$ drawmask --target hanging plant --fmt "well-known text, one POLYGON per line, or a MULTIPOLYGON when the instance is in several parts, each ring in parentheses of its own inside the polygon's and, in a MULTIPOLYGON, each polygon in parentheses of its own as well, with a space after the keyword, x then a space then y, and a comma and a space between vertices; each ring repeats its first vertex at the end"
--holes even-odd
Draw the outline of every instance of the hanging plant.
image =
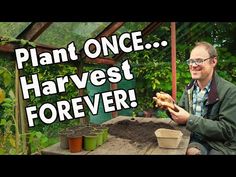
POLYGON ((10 43, 14 43, 20 45, 22 47, 28 46, 32 47, 36 47, 36 44, 27 40, 22 39, 18 39, 7 37, 0 37, 0 46, 5 45, 10 43))

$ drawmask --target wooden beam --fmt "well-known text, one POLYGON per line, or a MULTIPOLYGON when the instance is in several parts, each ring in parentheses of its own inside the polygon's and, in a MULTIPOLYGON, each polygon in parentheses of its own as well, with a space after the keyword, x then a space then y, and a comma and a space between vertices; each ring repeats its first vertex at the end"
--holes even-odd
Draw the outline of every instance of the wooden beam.
POLYGON ((144 37, 151 33, 152 32, 163 23, 161 22, 153 22, 151 23, 147 26, 147 27, 142 30, 142 34, 144 37))
MULTIPOLYGON (((0 46, 0 52, 7 53, 14 53, 14 50, 20 47, 19 45, 12 43, 8 43, 10 44, 6 44, 2 46, 0 46)), ((37 52, 38 54, 44 52, 50 52, 55 49, 56 49, 58 48, 49 45, 39 44, 35 43, 36 45, 37 52)))
POLYGON ((17 46, 13 44, 5 44, 7 45, 0 46, 0 52, 7 53, 13 53, 15 48, 17 48, 17 46))
POLYGON ((94 63, 101 64, 110 65, 114 65, 116 62, 111 58, 105 58, 99 57, 94 59, 86 58, 85 63, 89 63, 87 64, 94 63))
MULTIPOLYGON (((52 23, 53 22, 33 22, 25 28, 16 38, 19 39, 23 39, 31 41, 33 41, 49 27, 52 23)), ((15 49, 19 47, 15 44, 12 44, 10 43, 3 46, 0 46, 0 52, 9 53, 13 53, 15 49)), ((39 48, 41 47, 44 48, 44 45, 41 45, 39 48)), ((48 47, 49 50, 53 49, 51 48, 53 47, 48 47)))
POLYGON ((31 41, 33 41, 39 37, 52 23, 53 22, 33 22, 25 28, 24 31, 21 32, 17 37, 17 39, 25 39, 31 41))
MULTIPOLYGON (((18 37, 27 37, 27 40, 33 40, 37 38, 40 34, 38 33, 41 32, 42 33, 46 28, 46 27, 50 25, 49 23, 42 22, 40 23, 33 23, 26 28, 18 37), (26 29, 28 29, 29 33, 28 34, 26 29)), ((99 34, 95 37, 98 41, 100 37, 105 36, 107 37, 111 35, 121 27, 124 23, 125 22, 114 22, 109 25, 99 34)), ((103 57, 99 57, 95 59, 91 59, 87 57, 86 57, 84 62, 87 63, 91 64, 92 63, 97 64, 101 64, 114 65, 115 63, 116 62, 112 59, 105 58, 103 57)), ((47 52, 51 52, 52 50, 57 49, 57 47, 36 43, 37 54, 38 53, 47 52)), ((7 44, 3 46, 0 46, 0 52, 9 53, 14 53, 14 50, 19 47, 15 44, 7 44)), ((81 49, 80 52, 80 57, 85 56, 83 49, 81 49)), ((74 63, 77 61, 72 61, 69 63, 74 63)))
POLYGON ((96 36, 96 40, 97 38, 98 40, 102 37, 104 36, 107 37, 111 35, 115 32, 122 26, 123 26, 124 22, 114 22, 112 23, 105 28, 101 33, 96 36))
MULTIPOLYGON (((110 86, 112 91, 119 89, 118 88, 118 87, 117 83, 111 83, 110 86)), ((118 111, 114 111, 110 114, 112 114, 112 118, 116 118, 118 115, 118 111)))
MULTIPOLYGON (((153 22, 151 23, 147 26, 147 27, 142 30, 142 37, 144 37, 151 33, 152 32, 163 23, 161 22, 153 22)), ((113 57, 116 62, 122 58, 126 53, 122 51, 120 51, 118 55, 116 55, 113 57)), ((126 45, 129 46, 131 45, 131 42, 130 42, 126 45)))

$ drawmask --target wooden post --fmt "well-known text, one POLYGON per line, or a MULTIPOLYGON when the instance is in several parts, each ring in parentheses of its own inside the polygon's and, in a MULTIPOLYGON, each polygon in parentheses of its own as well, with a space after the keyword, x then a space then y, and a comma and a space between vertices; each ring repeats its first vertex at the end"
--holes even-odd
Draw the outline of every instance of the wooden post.
MULTIPOLYGON (((89 120, 88 116, 90 115, 85 115, 85 117, 81 118, 80 119, 80 123, 81 125, 85 125, 89 124, 89 120)), ((80 78, 82 78, 83 68, 83 63, 81 62, 77 68, 77 73, 80 78)), ((83 96, 84 94, 84 89, 79 89, 79 96, 83 96)), ((86 109, 86 105, 83 99, 82 104, 85 111, 86 109)))
POLYGON ((172 96, 175 101, 176 99, 177 86, 176 83, 176 26, 175 22, 171 22, 171 55, 172 71, 172 96))
MULTIPOLYGON (((22 142, 22 147, 23 153, 27 153, 29 148, 27 146, 27 140, 26 136, 27 138, 28 129, 26 125, 26 119, 25 108, 26 102, 27 101, 23 100, 22 91, 20 85, 18 85, 18 92, 19 90, 18 99, 19 109, 20 115, 19 113, 20 117, 20 120, 19 118, 21 132, 22 140, 21 138, 22 142)), ((18 70, 17 72, 19 73, 18 76, 22 75, 21 74, 21 71, 18 70)), ((16 78, 19 79, 19 78, 20 77, 16 78)))
POLYGON ((22 71, 18 70, 16 66, 16 71, 15 77, 16 97, 15 119, 16 139, 16 152, 19 152, 19 146, 20 142, 22 145, 22 149, 23 154, 30 154, 30 147, 28 146, 27 139, 27 135, 28 129, 26 125, 26 119, 25 108, 26 102, 27 101, 23 100, 21 88, 19 82, 19 76, 20 76, 22 71), (21 138, 19 135, 21 132, 21 138))
MULTIPOLYGON (((110 84, 111 86, 111 90, 116 90, 118 87, 116 83, 112 83, 110 84)), ((112 114, 112 118, 116 118, 118 116, 118 112, 117 111, 113 111, 112 114)))
POLYGON ((15 129, 16 133, 15 131, 16 143, 16 153, 20 152, 19 151, 20 138, 19 135, 19 117, 20 115, 19 108, 20 110, 19 105, 19 78, 18 80, 19 76, 19 72, 15 64, 15 69, 16 67, 15 72, 15 105, 16 103, 15 107, 16 105, 15 110, 15 129))

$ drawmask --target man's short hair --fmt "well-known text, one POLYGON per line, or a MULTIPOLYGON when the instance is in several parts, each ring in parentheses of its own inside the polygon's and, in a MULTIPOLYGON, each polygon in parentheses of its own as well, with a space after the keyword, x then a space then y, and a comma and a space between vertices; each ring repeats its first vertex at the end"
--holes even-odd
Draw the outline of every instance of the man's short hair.
POLYGON ((192 50, 196 48, 197 47, 201 46, 205 47, 205 48, 208 52, 210 56, 210 57, 214 57, 218 58, 218 54, 216 48, 211 44, 207 42, 203 41, 199 42, 196 42, 195 45, 192 50))

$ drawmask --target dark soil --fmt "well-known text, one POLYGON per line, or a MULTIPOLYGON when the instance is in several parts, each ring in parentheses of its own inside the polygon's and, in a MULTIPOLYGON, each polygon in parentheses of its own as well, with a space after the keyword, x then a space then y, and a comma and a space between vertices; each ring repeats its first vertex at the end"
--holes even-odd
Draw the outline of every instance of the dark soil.
POLYGON ((174 127, 166 123, 155 123, 151 121, 152 122, 143 122, 141 123, 137 121, 123 120, 111 125, 109 125, 109 134, 122 138, 126 139, 131 140, 131 143, 135 143, 136 142, 140 144, 146 144, 150 143, 157 142, 157 139, 154 132, 158 129, 161 128, 175 129, 174 128, 174 127))

